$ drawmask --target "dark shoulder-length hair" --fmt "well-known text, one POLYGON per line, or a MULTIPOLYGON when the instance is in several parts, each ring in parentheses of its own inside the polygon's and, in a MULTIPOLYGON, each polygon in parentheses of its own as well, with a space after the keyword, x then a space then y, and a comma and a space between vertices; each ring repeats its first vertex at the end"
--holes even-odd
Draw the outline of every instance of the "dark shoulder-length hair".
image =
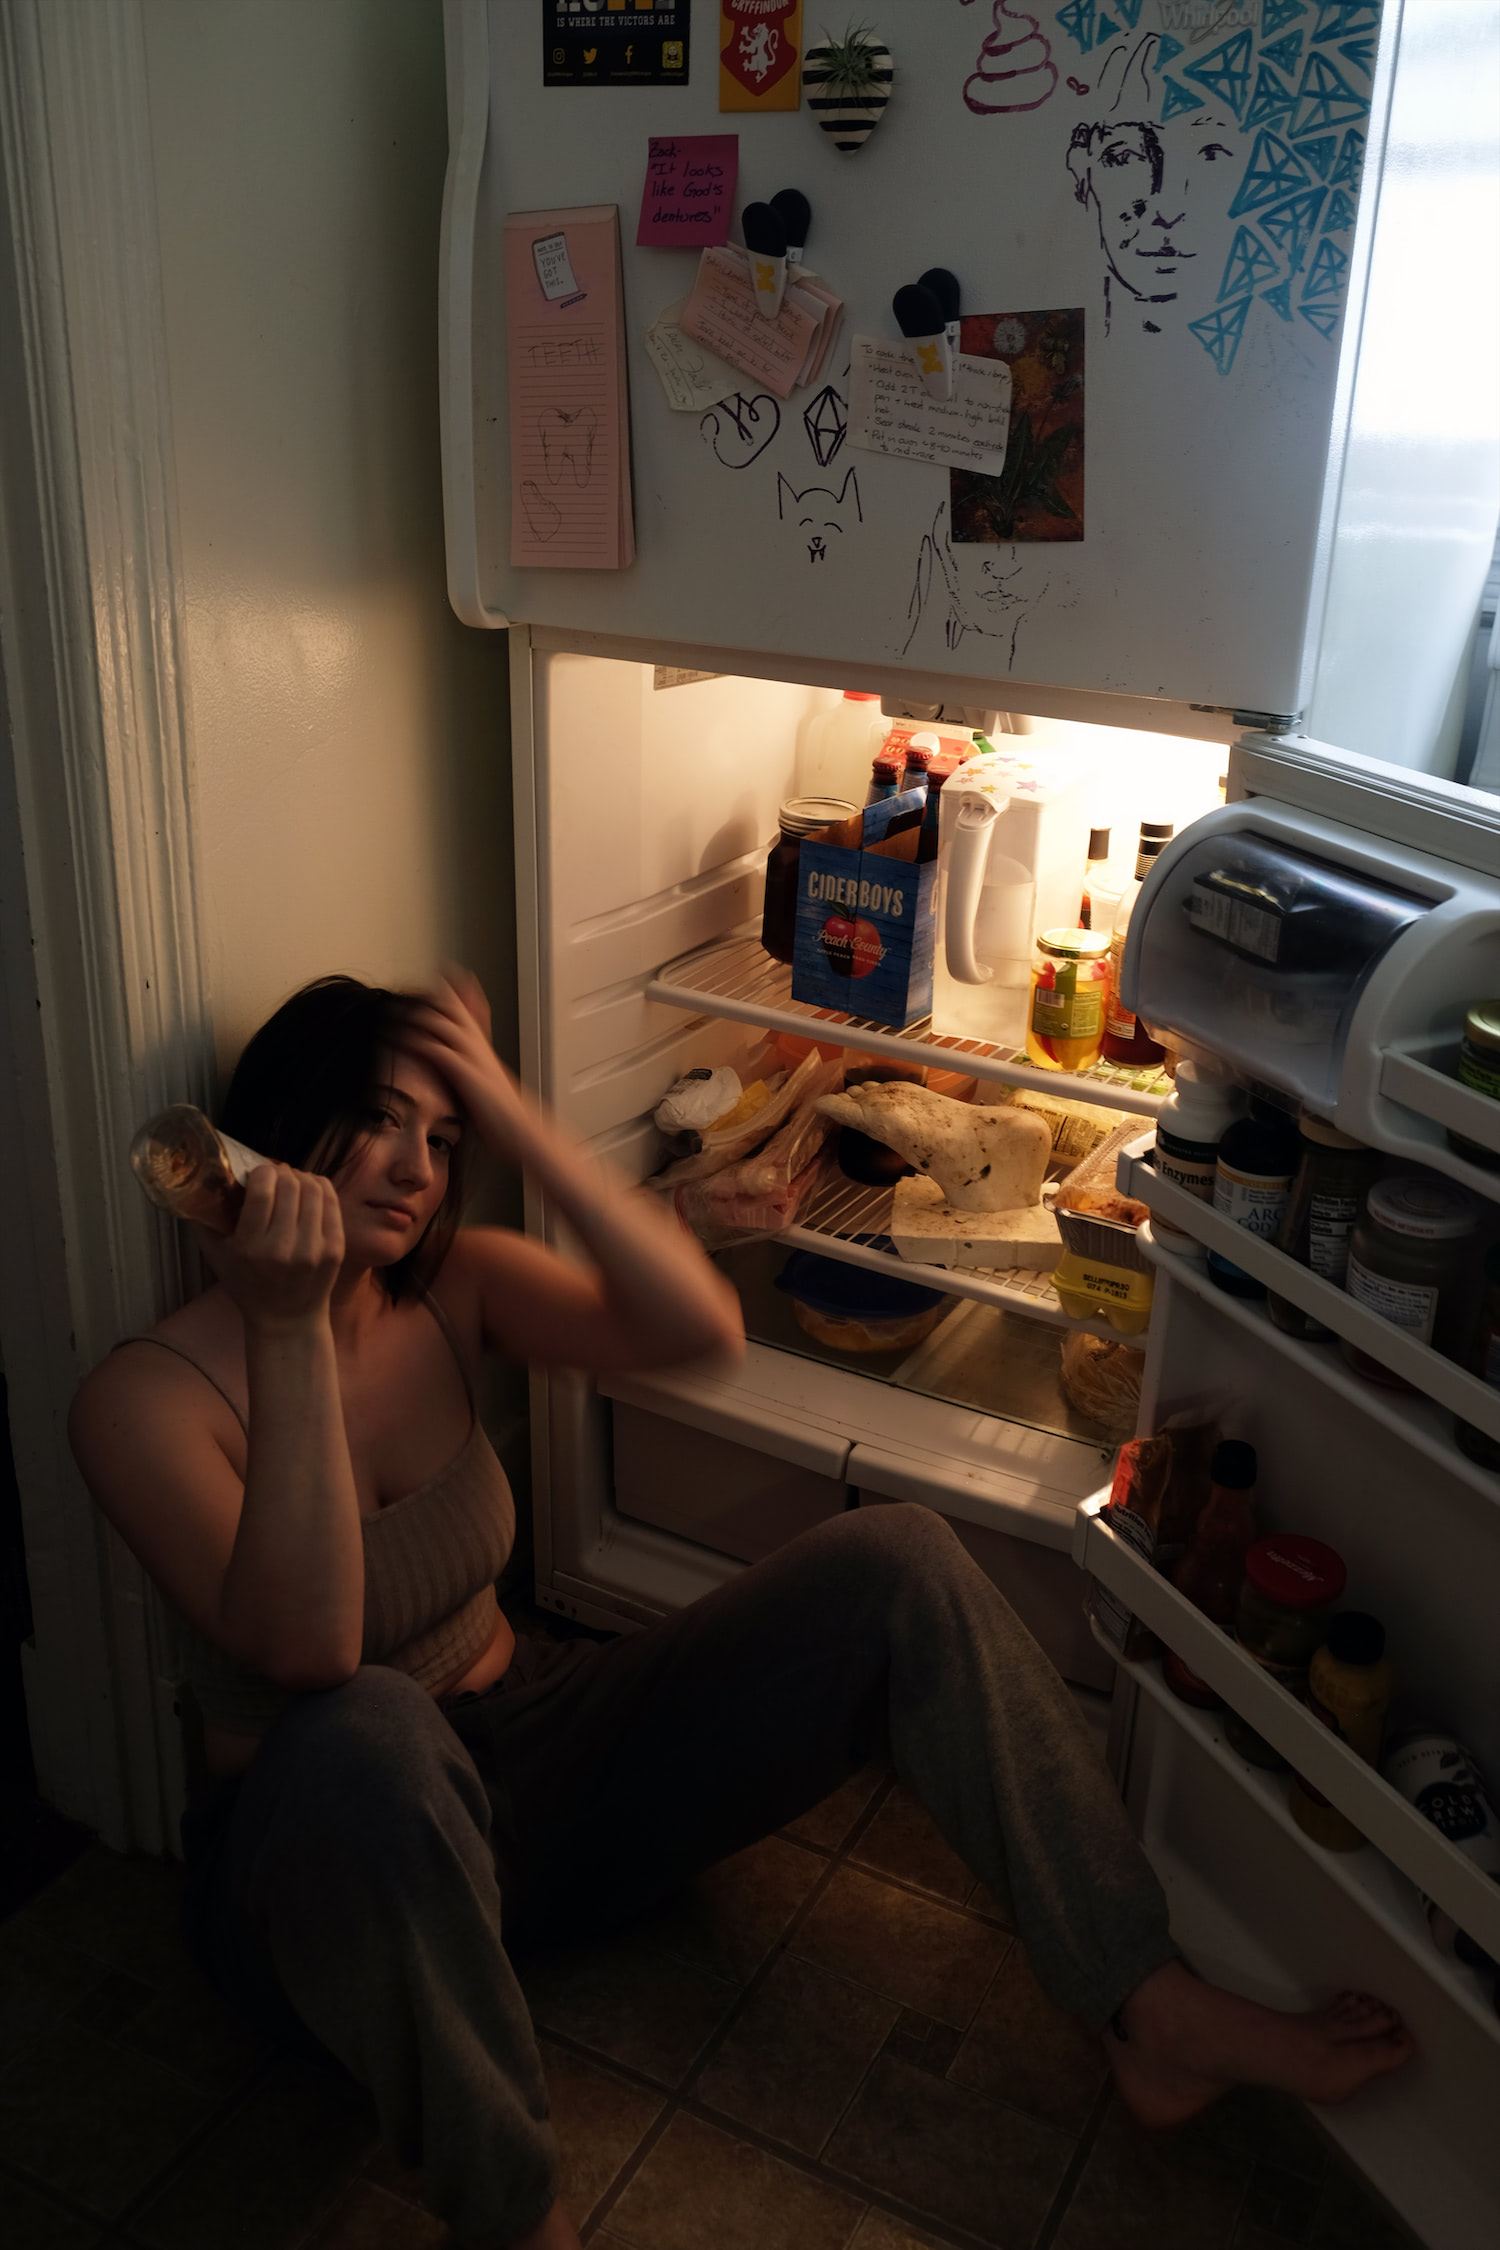
MULTIPOLYGON (((333 1178, 371 1134, 371 1112, 389 1079, 393 1055, 415 1000, 409 995, 367 985, 350 976, 335 975, 318 979, 293 994, 251 1037, 237 1061, 217 1122, 227 1134, 264 1157, 333 1178)), ((450 1158, 447 1191, 418 1243, 396 1263, 376 1272, 391 1301, 429 1285, 439 1271, 460 1223, 464 1195, 465 1141, 461 1139, 450 1158)))

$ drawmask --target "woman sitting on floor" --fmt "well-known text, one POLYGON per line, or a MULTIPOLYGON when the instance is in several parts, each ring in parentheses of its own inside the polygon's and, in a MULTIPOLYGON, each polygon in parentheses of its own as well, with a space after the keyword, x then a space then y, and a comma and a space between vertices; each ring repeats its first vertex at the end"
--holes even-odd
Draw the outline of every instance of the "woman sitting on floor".
POLYGON ((873 1758, 889 1763, 1011 1917, 1045 1990, 1101 2037, 1122 2099, 1148 2125, 1182 2121, 1240 2080, 1332 2102, 1406 2061, 1411 2042, 1392 2010, 1358 1995, 1294 2017, 1198 1982, 1175 1954, 1164 1898, 1062 1679, 940 1518, 915 1504, 856 1510, 814 1529, 683 1612, 614 1642, 516 1640, 493 1593, 515 1529, 509 1485, 474 1413, 474 1374, 485 1352, 587 1372, 660 1367, 743 1347, 736 1295, 656 1199, 610 1180, 521 1091, 494 1055, 481 991, 458 973, 418 999, 327 978, 290 999, 244 1049, 223 1108, 223 1129, 271 1160, 251 1174, 233 1235, 199 1236, 217 1285, 102 1361, 77 1394, 72 1441, 92 1493, 184 1623, 215 1788, 184 1822, 190 1931, 210 1973, 240 2003, 309 2032, 373 2093, 387 2147, 424 2171, 428 2202, 474 2250, 565 2250, 579 2239, 556 2194, 556 2153, 535 2037, 506 1949, 617 1927, 654 1906, 698 1870, 793 1821, 873 1758), (459 1226, 463 1154, 471 1137, 526 1174, 583 1249, 584 1265, 505 1229, 459 1226))

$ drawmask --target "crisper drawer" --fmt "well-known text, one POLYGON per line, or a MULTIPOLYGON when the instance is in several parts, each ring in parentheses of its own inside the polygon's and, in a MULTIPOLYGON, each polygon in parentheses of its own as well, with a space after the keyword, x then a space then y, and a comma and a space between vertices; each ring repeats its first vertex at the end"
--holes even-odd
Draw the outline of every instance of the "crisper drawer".
POLYGON ((844 1512, 850 1493, 841 1480, 737 1442, 615 1400, 612 1404, 615 1506, 619 1514, 681 1536, 745 1563, 759 1560, 816 1524, 844 1512))

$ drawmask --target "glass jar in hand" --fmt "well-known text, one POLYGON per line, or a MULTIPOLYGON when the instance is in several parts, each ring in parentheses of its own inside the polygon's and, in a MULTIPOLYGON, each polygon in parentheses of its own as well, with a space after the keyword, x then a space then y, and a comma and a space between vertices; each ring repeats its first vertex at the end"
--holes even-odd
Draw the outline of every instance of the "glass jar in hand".
MULTIPOLYGON (((1346 1568, 1339 1554, 1325 1543, 1303 1535, 1281 1533, 1258 1540, 1247 1549, 1235 1620, 1235 1637, 1240 1646, 1299 1700, 1305 1700, 1312 1657, 1323 1641, 1346 1582, 1346 1568)), ((1249 1761, 1272 1771, 1287 1771, 1287 1761, 1233 1710, 1226 1710, 1223 1722, 1226 1739, 1249 1761)))
POLYGON ((767 860, 761 939, 763 948, 775 959, 789 965, 793 960, 801 839, 822 828, 856 815, 860 808, 845 800, 828 797, 799 797, 783 803, 779 815, 780 835, 767 860))

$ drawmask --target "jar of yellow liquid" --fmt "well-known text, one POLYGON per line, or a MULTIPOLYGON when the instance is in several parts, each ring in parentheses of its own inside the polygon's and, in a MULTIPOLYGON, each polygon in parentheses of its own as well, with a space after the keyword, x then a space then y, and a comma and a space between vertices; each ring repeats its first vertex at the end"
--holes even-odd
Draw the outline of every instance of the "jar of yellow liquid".
POLYGON ((1075 928, 1055 928, 1036 937, 1027 1016, 1026 1057, 1044 1069, 1081 1071, 1097 1060, 1101 1050, 1109 975, 1108 960, 1109 933, 1075 928))

